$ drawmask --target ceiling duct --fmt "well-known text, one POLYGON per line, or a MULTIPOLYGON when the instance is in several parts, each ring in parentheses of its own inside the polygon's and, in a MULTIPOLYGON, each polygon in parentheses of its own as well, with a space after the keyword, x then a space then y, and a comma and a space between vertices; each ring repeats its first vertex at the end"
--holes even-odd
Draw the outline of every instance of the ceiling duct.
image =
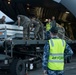
POLYGON ((76 18, 76 0, 61 0, 61 4, 65 6, 76 18))

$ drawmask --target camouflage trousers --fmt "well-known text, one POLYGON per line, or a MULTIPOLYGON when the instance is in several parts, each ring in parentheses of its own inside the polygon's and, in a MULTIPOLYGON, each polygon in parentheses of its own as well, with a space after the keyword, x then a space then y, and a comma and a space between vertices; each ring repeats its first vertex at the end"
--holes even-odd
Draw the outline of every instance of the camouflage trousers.
POLYGON ((64 75, 64 71, 56 71, 48 69, 48 73, 47 71, 48 74, 46 75, 64 75))
POLYGON ((36 27, 34 31, 34 35, 35 39, 38 38, 39 39, 43 39, 43 31, 44 30, 40 29, 40 25, 39 27, 36 27))
POLYGON ((23 39, 29 39, 30 37, 30 24, 29 26, 30 22, 27 22, 27 24, 26 22, 24 26, 23 24, 23 39))

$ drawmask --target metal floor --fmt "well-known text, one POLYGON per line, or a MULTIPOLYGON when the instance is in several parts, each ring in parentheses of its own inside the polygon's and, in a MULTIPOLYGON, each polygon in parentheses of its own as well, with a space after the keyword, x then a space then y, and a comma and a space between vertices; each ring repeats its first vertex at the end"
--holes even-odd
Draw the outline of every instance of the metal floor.
MULTIPOLYGON (((74 56, 71 63, 65 64, 65 68, 64 75, 76 75, 76 56, 74 56)), ((38 69, 37 69, 33 71, 29 71, 28 75, 44 75, 42 73, 42 69, 40 68, 38 69)), ((0 75, 11 75, 9 74, 5 74, 1 72, 0 75)))
MULTIPOLYGON (((65 68, 64 75, 76 75, 76 56, 74 56, 71 63, 69 63, 65 64, 65 68)), ((42 73, 42 69, 40 69, 33 71, 29 72, 29 74, 27 75, 44 75, 42 73)))

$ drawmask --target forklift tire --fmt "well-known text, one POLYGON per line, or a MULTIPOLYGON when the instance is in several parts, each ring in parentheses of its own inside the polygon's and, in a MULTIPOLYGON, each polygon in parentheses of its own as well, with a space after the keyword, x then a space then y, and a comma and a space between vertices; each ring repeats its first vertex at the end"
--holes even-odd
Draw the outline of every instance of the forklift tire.
POLYGON ((25 63, 22 61, 24 60, 14 59, 10 65, 10 72, 11 74, 9 75, 25 75, 25 63))

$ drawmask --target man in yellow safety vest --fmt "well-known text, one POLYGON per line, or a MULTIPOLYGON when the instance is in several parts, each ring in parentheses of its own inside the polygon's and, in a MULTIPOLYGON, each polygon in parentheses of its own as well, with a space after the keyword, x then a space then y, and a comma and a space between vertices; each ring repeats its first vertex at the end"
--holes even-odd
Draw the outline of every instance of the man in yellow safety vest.
POLYGON ((51 19, 48 19, 48 22, 46 24, 46 34, 45 32, 46 36, 45 34, 45 39, 49 39, 50 38, 50 34, 49 30, 52 28, 51 23, 51 19))
POLYGON ((43 74, 46 75, 46 74, 49 75, 64 75, 64 55, 66 51, 68 53, 66 54, 72 55, 73 53, 72 49, 70 47, 65 41, 66 40, 61 39, 57 37, 58 29, 57 27, 52 27, 50 31, 51 37, 51 39, 46 42, 44 47, 43 60, 42 67, 43 65, 43 74))

